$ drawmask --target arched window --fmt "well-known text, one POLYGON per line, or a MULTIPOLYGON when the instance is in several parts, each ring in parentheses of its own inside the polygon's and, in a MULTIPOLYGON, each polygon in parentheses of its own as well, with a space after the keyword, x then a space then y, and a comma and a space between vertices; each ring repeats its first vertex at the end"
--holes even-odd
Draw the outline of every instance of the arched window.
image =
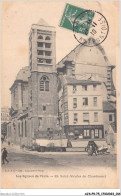
POLYGON ((39 34, 38 39, 42 39, 44 38, 40 35, 39 34))
POLYGON ((44 39, 47 40, 51 40, 49 36, 48 36, 44 39))
POLYGON ((49 78, 46 76, 42 76, 42 78, 40 80, 40 91, 49 91, 49 78))

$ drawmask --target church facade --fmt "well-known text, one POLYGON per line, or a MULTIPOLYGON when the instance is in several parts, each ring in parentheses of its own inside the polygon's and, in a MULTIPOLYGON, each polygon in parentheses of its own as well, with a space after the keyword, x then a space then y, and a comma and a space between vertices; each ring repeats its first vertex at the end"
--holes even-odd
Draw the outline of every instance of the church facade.
POLYGON ((55 67, 55 61, 56 57, 55 50, 55 28, 49 26, 41 19, 38 24, 32 25, 29 36, 29 66, 22 69, 18 74, 14 83, 10 89, 11 93, 11 121, 8 125, 8 140, 16 144, 22 145, 31 146, 32 142, 35 138, 42 137, 46 137, 54 130, 58 129, 58 104, 57 81, 57 75, 55 67))
MULTIPOLYGON (((49 138, 52 133, 63 130, 67 136, 68 132, 76 130, 78 136, 82 135, 86 138, 95 138, 95 135, 102 140, 105 136, 105 126, 107 130, 109 125, 105 125, 103 109, 103 102, 111 104, 112 96, 115 100, 116 91, 114 85, 113 86, 112 71, 115 66, 110 64, 103 48, 100 46, 90 48, 79 45, 74 49, 56 65, 56 32, 54 27, 50 26, 42 19, 41 19, 38 24, 33 24, 29 34, 29 65, 20 70, 13 84, 10 89, 11 93, 11 112, 10 110, 11 119, 7 126, 8 140, 18 145, 31 146, 32 142, 37 138, 49 138), (89 116, 93 114, 94 120, 90 123, 89 116), (62 101, 66 108, 63 110, 60 105, 62 101), (73 94, 74 88, 79 90, 73 94), (97 107, 93 107, 93 104, 98 104, 97 107), (65 85, 68 92, 65 92, 65 85), (72 88, 72 92, 68 89, 72 88), (94 91, 97 87, 98 91, 94 91), (88 103, 92 104, 89 107, 88 103), (77 99, 79 104, 77 106, 77 99), (83 102, 82 105, 79 103, 83 102), (68 82, 71 81, 71 84, 68 82)), ((113 121, 109 123, 115 123, 116 119, 109 117, 113 121)), ((114 115, 115 109, 108 115, 114 115)), ((111 109, 115 105, 114 101, 111 109)))

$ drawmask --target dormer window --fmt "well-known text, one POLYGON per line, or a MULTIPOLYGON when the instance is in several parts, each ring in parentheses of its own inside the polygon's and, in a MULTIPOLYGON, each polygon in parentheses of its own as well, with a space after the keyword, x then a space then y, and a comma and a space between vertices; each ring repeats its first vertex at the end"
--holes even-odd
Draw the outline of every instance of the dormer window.
POLYGON ((82 88, 83 91, 87 91, 87 85, 83 85, 82 88))
POLYGON ((93 90, 96 91, 97 85, 94 84, 93 86, 93 90))

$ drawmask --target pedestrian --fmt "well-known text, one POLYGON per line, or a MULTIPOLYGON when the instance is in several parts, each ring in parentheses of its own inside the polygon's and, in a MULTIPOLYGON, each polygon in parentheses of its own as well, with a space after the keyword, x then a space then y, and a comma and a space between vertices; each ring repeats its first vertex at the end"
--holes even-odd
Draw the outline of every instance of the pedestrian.
POLYGON ((97 157, 97 152, 96 154, 97 148, 95 144, 92 144, 92 152, 91 156, 92 156, 94 152, 97 157))
POLYGON ((7 152, 6 148, 3 148, 2 157, 2 164, 5 164, 5 160, 8 164, 9 162, 7 159, 8 152, 7 152))
POLYGON ((88 148, 88 156, 92 156, 93 150, 92 145, 89 145, 88 148))

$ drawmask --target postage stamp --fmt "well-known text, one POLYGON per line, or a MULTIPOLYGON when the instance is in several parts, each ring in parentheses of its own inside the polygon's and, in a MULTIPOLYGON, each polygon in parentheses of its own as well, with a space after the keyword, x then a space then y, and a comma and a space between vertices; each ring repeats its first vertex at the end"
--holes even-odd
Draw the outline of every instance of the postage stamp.
POLYGON ((88 12, 84 9, 74 6, 70 4, 66 4, 66 6, 63 14, 62 17, 60 24, 61 28, 62 27, 73 31, 73 28, 75 32, 80 33, 86 35, 88 35, 89 30, 91 26, 91 24, 95 14, 93 11, 89 12, 88 12))
POLYGON ((60 25, 62 27, 73 31, 75 39, 80 43, 83 45, 90 47, 98 45, 102 43, 106 38, 108 34, 109 30, 109 26, 107 21, 105 17, 100 13, 96 11, 89 10, 85 10, 81 8, 68 4, 67 3, 61 20, 60 25), (89 40, 93 40, 94 41, 89 41, 89 40))

